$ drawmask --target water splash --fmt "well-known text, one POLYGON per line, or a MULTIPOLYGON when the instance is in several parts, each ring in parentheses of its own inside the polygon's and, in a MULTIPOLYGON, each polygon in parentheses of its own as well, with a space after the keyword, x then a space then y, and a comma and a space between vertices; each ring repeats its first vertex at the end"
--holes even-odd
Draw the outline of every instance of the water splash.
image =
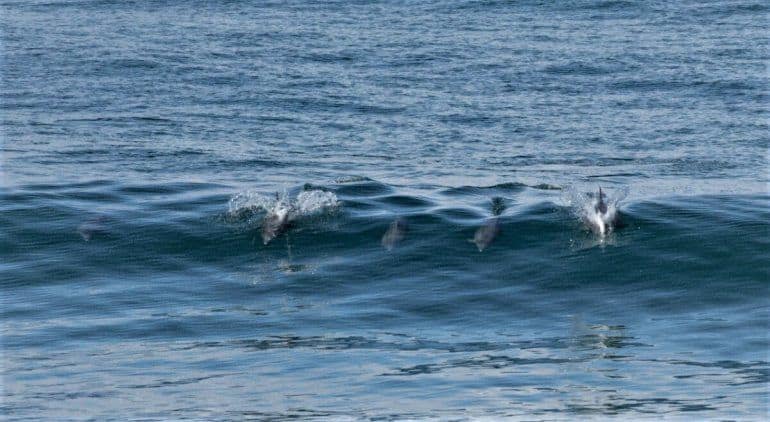
MULTIPOLYGON (((228 216, 232 218, 237 218, 247 216, 254 213, 263 212, 274 209, 280 198, 278 195, 266 195, 258 192, 250 191, 246 191, 237 194, 232 197, 228 204, 228 216)), ((284 191, 284 196, 286 195, 284 191)))
POLYGON ((324 210, 336 208, 340 205, 336 195, 331 192, 320 190, 304 190, 297 195, 295 203, 295 212, 299 215, 312 215, 324 210))
POLYGON ((251 191, 247 191, 236 194, 230 200, 228 206, 228 213, 229 217, 237 218, 257 214, 275 212, 285 209, 289 210, 290 220, 319 213, 325 210, 336 208, 340 205, 338 198, 334 193, 318 189, 300 191, 294 199, 286 190, 272 195, 251 191))

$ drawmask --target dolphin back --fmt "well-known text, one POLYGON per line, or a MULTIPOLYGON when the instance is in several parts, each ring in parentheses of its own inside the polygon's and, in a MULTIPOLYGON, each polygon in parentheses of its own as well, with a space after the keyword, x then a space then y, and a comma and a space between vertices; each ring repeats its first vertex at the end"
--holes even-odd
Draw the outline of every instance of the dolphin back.
POLYGON ((598 213, 602 214, 606 214, 608 209, 605 200, 604 201, 605 196, 603 192, 602 191, 601 187, 599 187, 598 197, 598 201, 595 208, 598 213))

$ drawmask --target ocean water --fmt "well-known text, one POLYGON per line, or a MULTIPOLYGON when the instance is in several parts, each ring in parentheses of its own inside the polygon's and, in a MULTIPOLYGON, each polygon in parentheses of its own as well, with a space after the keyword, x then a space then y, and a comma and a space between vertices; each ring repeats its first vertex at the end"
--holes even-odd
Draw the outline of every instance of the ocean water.
POLYGON ((0 289, 0 417, 5 420, 400 420, 404 419, 623 420, 761 420, 768 417, 770 356, 769 6, 754 0, 658 2, 595 1, 307 1, 267 2, 221 1, 1 0, 0 5, 0 289), (599 235, 585 224, 601 186, 620 216, 607 234, 599 235), (290 209, 290 225, 274 238, 263 238, 264 219, 279 203, 290 209))

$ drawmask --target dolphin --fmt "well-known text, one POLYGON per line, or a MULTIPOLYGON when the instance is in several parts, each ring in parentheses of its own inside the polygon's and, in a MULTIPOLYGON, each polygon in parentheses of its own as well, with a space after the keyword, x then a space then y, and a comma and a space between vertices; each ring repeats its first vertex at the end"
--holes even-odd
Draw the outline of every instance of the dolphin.
POLYGON ((503 198, 497 197, 493 197, 491 201, 492 203, 492 217, 487 219, 484 225, 478 228, 474 234, 474 238, 469 240, 475 244, 480 252, 487 248, 494 240, 496 236, 500 233, 500 224, 498 216, 506 209, 503 198))
POLYGON ((485 224, 477 229, 472 240, 471 240, 477 247, 480 252, 489 246, 500 232, 500 226, 498 217, 494 216, 486 220, 485 224))
POLYGON ((290 221, 291 208, 279 200, 273 209, 267 213, 262 222, 261 235, 264 245, 266 245, 273 239, 281 234, 288 228, 290 221))
POLYGON ((601 236, 605 235, 612 230, 618 219, 616 210, 614 206, 609 207, 605 201, 606 196, 600 187, 592 208, 587 208, 584 217, 584 221, 590 229, 601 236))
POLYGON ((405 237, 408 227, 406 221, 402 218, 399 217, 391 223, 388 229, 381 239, 381 243, 383 247, 390 251, 394 248, 396 244, 402 241, 405 237))
POLYGON ((107 231, 105 224, 107 221, 107 217, 103 215, 99 215, 88 220, 78 226, 77 231, 84 241, 89 242, 95 235, 103 233, 107 231))
POLYGON ((595 206, 595 211, 600 214, 606 214, 607 212, 607 206, 605 202, 604 201, 605 196, 602 191, 601 187, 599 187, 598 197, 598 201, 596 205, 595 206))

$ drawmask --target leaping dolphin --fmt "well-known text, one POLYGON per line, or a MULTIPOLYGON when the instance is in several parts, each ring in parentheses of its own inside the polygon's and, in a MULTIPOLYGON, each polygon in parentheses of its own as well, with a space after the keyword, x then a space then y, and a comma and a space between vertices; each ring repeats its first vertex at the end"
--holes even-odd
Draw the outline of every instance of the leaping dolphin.
POLYGON ((617 213, 614 204, 608 206, 605 200, 606 196, 600 187, 592 208, 586 209, 584 220, 587 226, 602 237, 612 230, 617 221, 617 213))
POLYGON ((280 200, 276 204, 274 208, 267 213, 262 222, 261 235, 264 245, 266 245, 273 239, 285 231, 289 227, 291 208, 280 200))
POLYGON ((595 211, 601 214, 606 214, 607 212, 607 206, 605 202, 604 201, 604 197, 605 197, 602 191, 601 187, 599 187, 598 197, 598 201, 596 205, 595 206, 595 211))

